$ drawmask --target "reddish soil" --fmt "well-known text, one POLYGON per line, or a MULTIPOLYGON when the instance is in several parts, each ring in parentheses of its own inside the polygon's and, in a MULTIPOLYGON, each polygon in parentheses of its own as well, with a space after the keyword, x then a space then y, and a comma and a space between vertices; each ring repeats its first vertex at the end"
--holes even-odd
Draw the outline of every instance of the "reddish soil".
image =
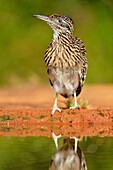
POLYGON ((56 112, 51 118, 50 112, 51 112, 50 108, 52 107, 54 100, 55 95, 53 90, 48 86, 22 86, 9 88, 0 90, 0 136, 51 136, 51 131, 57 134, 61 133, 62 135, 69 136, 81 136, 79 137, 88 136, 113 136, 113 85, 88 85, 83 88, 82 94, 78 98, 79 104, 80 102, 81 107, 84 107, 84 102, 88 101, 84 109, 82 108, 79 110, 76 109, 70 110, 66 108, 66 101, 63 97, 59 96, 59 100, 58 104, 62 109, 62 113, 56 112))

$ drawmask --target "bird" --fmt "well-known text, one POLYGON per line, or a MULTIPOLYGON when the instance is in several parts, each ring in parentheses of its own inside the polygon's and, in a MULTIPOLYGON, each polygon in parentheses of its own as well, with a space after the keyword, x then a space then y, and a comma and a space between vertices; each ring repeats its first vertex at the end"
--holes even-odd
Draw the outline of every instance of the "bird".
POLYGON ((62 110, 58 107, 57 103, 59 94, 66 98, 70 98, 72 95, 74 98, 74 106, 69 108, 71 109, 75 109, 76 108, 80 109, 80 106, 78 105, 76 97, 80 94, 86 78, 88 63, 86 56, 86 51, 85 46, 83 42, 80 38, 76 37, 73 36, 74 24, 73 20, 68 16, 59 14, 53 14, 49 16, 41 15, 36 15, 38 14, 34 15, 33 16, 46 22, 52 28, 53 32, 53 37, 45 53, 44 60, 45 60, 46 68, 49 80, 51 85, 54 89, 56 93, 54 104, 52 108, 51 115, 52 115, 57 111, 61 112, 62 110))
POLYGON ((87 170, 87 166, 86 162, 85 157, 82 151, 78 145, 78 142, 80 139, 76 137, 67 137, 63 139, 63 145, 59 150, 58 145, 58 144, 57 140, 61 137, 61 134, 58 136, 55 135, 53 131, 52 134, 52 136, 55 143, 56 148, 56 152, 53 156, 49 167, 49 170, 87 170))

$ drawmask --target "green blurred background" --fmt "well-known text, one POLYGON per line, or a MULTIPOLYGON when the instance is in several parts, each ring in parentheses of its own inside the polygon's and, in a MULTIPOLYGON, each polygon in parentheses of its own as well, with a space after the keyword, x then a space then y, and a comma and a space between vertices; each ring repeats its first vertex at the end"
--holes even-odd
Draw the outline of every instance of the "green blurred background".
POLYGON ((67 15, 71 17, 74 21, 75 25, 74 36, 80 37, 84 42, 87 50, 87 55, 89 66, 87 78, 86 83, 113 83, 113 0, 49 0, 6 0, 0 0, 0 86, 8 85, 17 79, 21 82, 27 82, 32 76, 38 83, 46 83, 48 79, 46 73, 44 59, 44 53, 50 42, 52 38, 52 31, 50 27, 45 23, 32 17, 33 14, 37 14, 50 15, 54 13, 58 13, 67 15))

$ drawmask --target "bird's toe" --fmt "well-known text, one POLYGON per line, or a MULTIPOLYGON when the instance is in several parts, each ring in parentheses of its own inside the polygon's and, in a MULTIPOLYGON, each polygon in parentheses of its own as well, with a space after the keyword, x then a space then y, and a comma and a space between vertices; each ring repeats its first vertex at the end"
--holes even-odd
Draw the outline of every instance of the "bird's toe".
POLYGON ((56 111, 62 112, 60 111, 62 111, 59 107, 55 106, 53 106, 51 114, 52 116, 55 112, 56 111))
POLYGON ((74 107, 70 107, 69 109, 80 109, 80 106, 72 106, 74 107))

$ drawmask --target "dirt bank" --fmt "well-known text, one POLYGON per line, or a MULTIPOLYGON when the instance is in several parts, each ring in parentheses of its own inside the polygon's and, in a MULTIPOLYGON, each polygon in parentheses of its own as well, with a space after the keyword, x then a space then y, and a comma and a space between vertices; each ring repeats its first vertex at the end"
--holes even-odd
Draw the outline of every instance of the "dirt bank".
POLYGON ((87 108, 78 110, 77 109, 71 110, 65 108, 67 107, 65 98, 59 97, 59 105, 62 109, 62 113, 56 112, 51 118, 50 111, 51 113, 50 107, 51 109, 54 99, 54 91, 48 86, 22 86, 4 89, 0 90, 0 136, 51 136, 51 131, 53 131, 57 134, 61 133, 62 135, 71 136, 113 136, 113 85, 92 85, 88 86, 85 86, 81 94, 78 99, 81 106, 87 108), (84 101, 87 102, 84 106, 84 101))

